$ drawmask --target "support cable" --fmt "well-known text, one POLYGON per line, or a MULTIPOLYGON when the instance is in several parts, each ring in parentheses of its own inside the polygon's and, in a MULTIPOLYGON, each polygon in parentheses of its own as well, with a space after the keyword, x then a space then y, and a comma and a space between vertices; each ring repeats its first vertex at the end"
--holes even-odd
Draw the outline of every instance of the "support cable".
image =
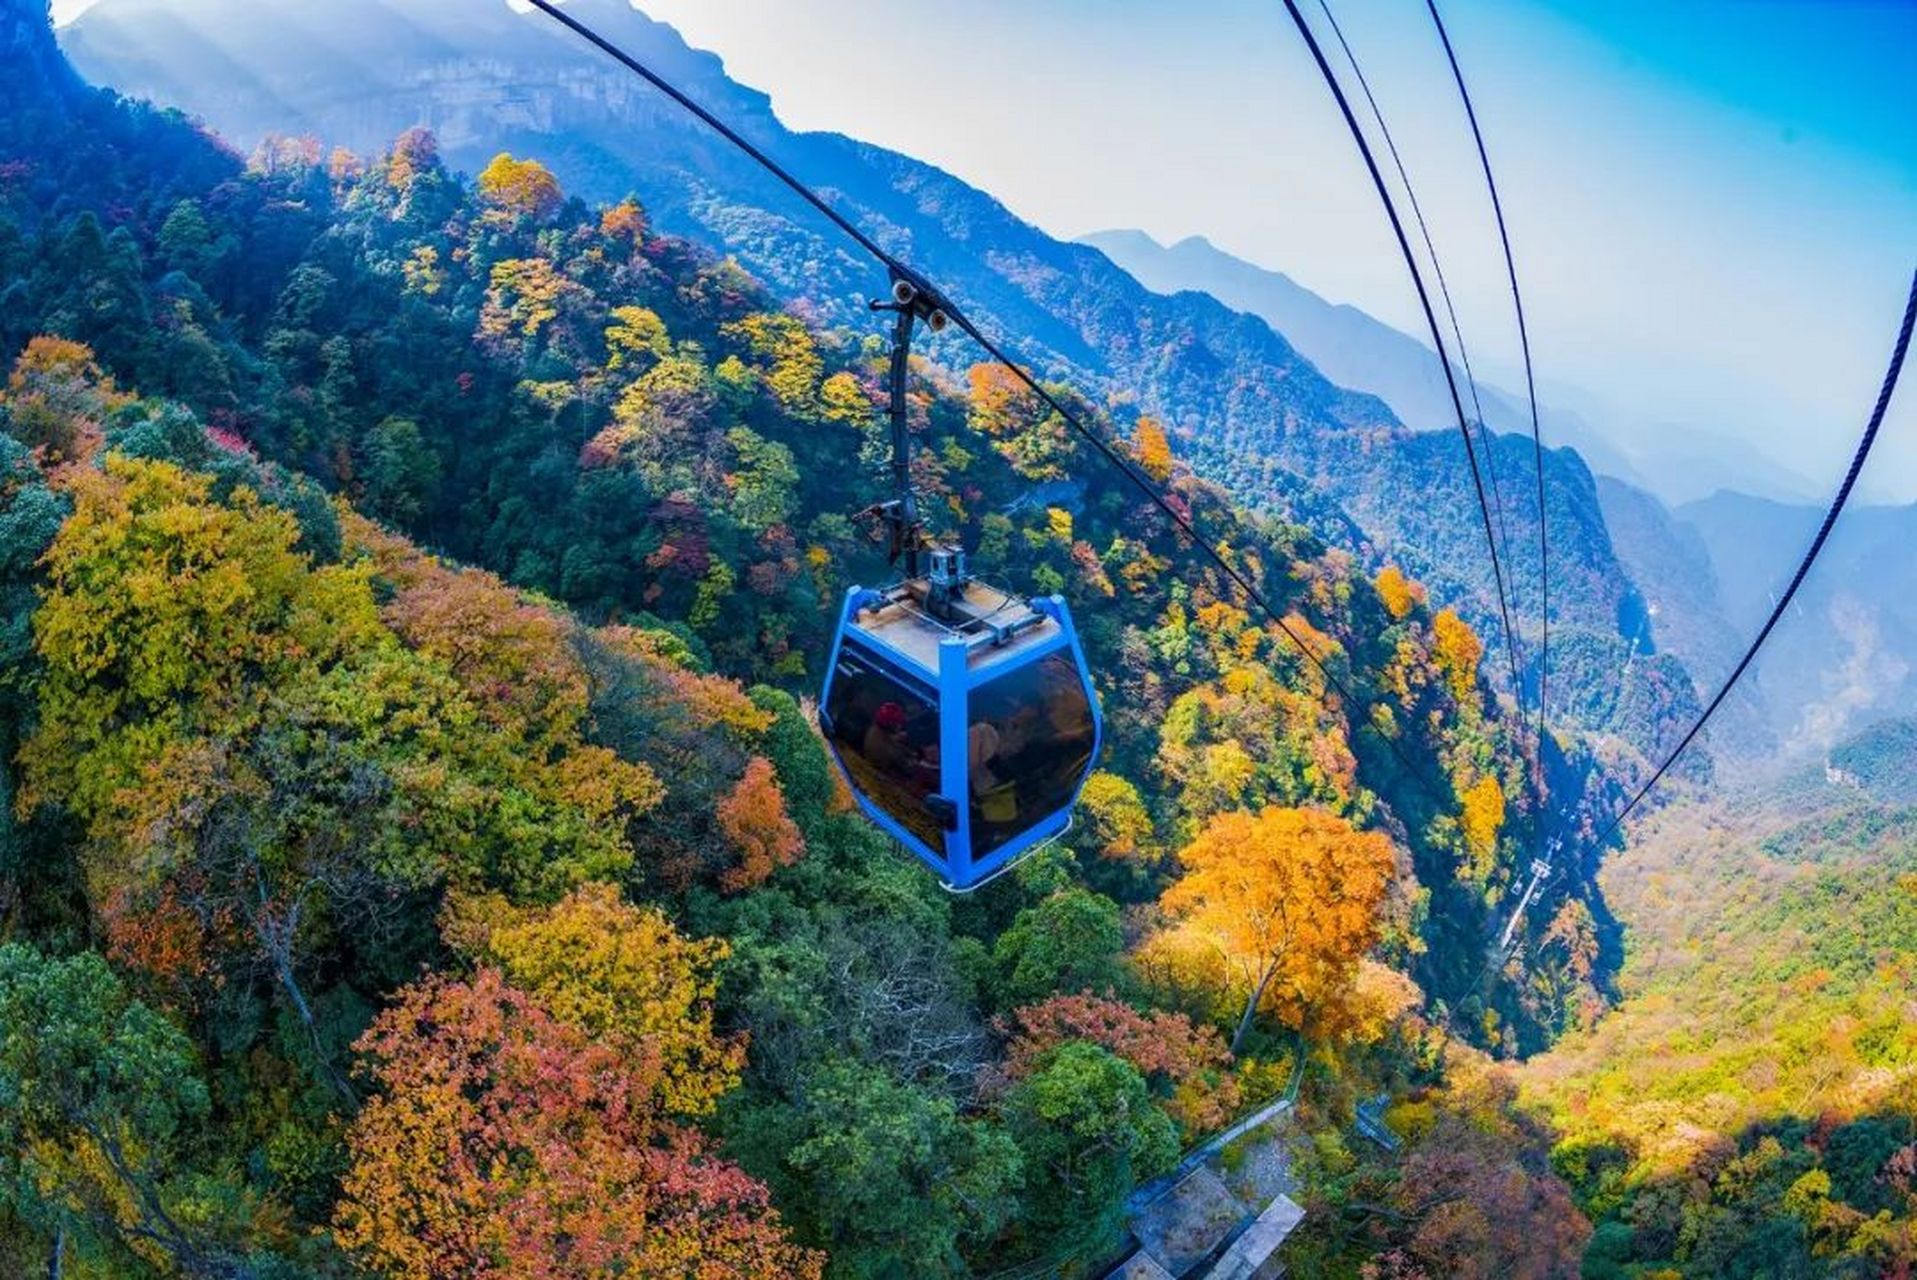
MULTIPOLYGON (((1331 7, 1330 0, 1318 2, 1366 100, 1404 190, 1430 262, 1457 349, 1476 418, 1479 437, 1485 451, 1485 467, 1488 474, 1498 531, 1506 555, 1510 556, 1512 540, 1496 462, 1494 440, 1485 418, 1477 380, 1470 362, 1457 311, 1427 219, 1386 118, 1357 57, 1331 7)), ((1540 500, 1539 510, 1542 577, 1541 604, 1542 635, 1537 716, 1529 772, 1534 804, 1534 819, 1539 847, 1546 848, 1547 813, 1544 789, 1542 744, 1545 732, 1546 665, 1548 661, 1549 557, 1542 554, 1544 509, 1540 500)), ((1523 703, 1520 685, 1514 692, 1522 734, 1523 703)), ((1517 582, 1512 582, 1512 609, 1522 617, 1516 597, 1517 582)), ((1525 353, 1528 382, 1530 365, 1527 341, 1525 353)), ((1537 440, 1535 411, 1532 436, 1537 440)), ((1541 449, 1537 464, 1542 467, 1541 449)))
POLYGON ((1534 452, 1538 517, 1541 596, 1541 633, 1539 659, 1537 729, 1540 747, 1546 731, 1549 679, 1550 568, 1545 470, 1533 362, 1521 291, 1502 204, 1488 152, 1471 97, 1447 31, 1434 0, 1427 0, 1427 7, 1442 42, 1474 138, 1498 228, 1521 343, 1534 452))
POLYGON ((1515 701, 1522 713, 1523 687, 1518 665, 1516 632, 1513 626, 1502 563, 1484 477, 1444 338, 1427 288, 1398 210, 1345 92, 1295 0, 1284 0, 1285 7, 1312 55, 1323 80, 1333 96, 1370 175, 1412 279, 1430 335, 1437 350, 1465 448, 1492 565, 1515 701))
MULTIPOLYGON (((771 157, 643 63, 562 10, 553 0, 528 0, 536 9, 557 21, 649 83, 714 130, 820 212, 892 274, 937 301, 950 320, 1122 474, 1142 494, 1276 626, 1336 693, 1354 710, 1353 721, 1369 726, 1369 704, 1357 697, 1312 648, 1254 582, 1200 535, 1197 529, 1126 456, 1085 423, 950 302, 926 277, 886 250, 771 157)), ((1415 783, 1442 809, 1452 808, 1456 799, 1429 780, 1392 737, 1378 735, 1415 783)), ((1456 385, 1452 384, 1453 401, 1458 404, 1456 385)))
POLYGON ((1849 499, 1860 472, 1869 455, 1901 375, 1917 316, 1917 273, 1913 274, 1910 294, 1885 378, 1873 411, 1847 471, 1817 533, 1783 593, 1777 600, 1764 624, 1718 692, 1656 770, 1600 832, 1595 843, 1601 846, 1658 784, 1731 693, 1785 613, 1812 568, 1849 499))
POLYGON ((1510 554, 1511 541, 1495 456, 1478 386, 1467 352, 1456 307, 1426 218, 1393 135, 1360 64, 1327 0, 1318 2, 1363 93, 1405 192, 1431 265, 1465 377, 1481 444, 1485 450, 1485 466, 1490 483, 1499 534, 1506 556, 1510 554))
MULTIPOLYGON (((1848 501, 1859 474, 1873 446, 1901 374, 1917 318, 1917 272, 1913 273, 1909 296, 1880 393, 1853 456, 1852 461, 1818 531, 1782 596, 1776 599, 1770 615, 1722 687, 1662 763, 1598 834, 1593 847, 1601 847, 1622 825, 1626 818, 1652 791, 1713 716, 1756 657, 1810 571, 1848 501)), ((1478 993, 1493 968, 1505 961, 1519 920, 1540 880, 1549 871, 1548 863, 1534 865, 1534 878, 1496 944, 1487 949, 1487 955, 1471 985, 1446 1018, 1447 1033, 1455 1027, 1458 1008, 1478 993)))

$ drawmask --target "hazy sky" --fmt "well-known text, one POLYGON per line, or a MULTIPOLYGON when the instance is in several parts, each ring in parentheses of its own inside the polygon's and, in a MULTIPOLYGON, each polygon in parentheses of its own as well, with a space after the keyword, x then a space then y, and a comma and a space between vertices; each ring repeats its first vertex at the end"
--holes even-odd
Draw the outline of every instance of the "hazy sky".
MULTIPOLYGON (((1766 0, 1448 0, 1445 10, 1496 164, 1527 299, 1540 378, 1573 385, 1609 403, 1614 419, 1645 427, 1672 422, 1745 441, 1827 488, 1838 477, 1880 382, 1917 249, 1917 3, 1766 0)), ((1134 225, 1167 242, 1194 234, 1422 336, 1414 294, 1359 159, 1278 0, 644 0, 638 6, 723 56, 734 77, 768 91, 790 126, 841 131, 922 157, 994 193, 1021 215, 1059 236, 1134 225)), ((1464 120, 1421 0, 1333 0, 1418 182, 1479 363, 1516 386, 1517 346, 1491 217, 1464 120)), ((1875 495, 1917 500, 1917 369, 1913 370, 1865 480, 1875 495)), ((1330 42, 1317 0, 1301 4, 1330 42)), ((90 0, 54 0, 63 19, 90 0)))

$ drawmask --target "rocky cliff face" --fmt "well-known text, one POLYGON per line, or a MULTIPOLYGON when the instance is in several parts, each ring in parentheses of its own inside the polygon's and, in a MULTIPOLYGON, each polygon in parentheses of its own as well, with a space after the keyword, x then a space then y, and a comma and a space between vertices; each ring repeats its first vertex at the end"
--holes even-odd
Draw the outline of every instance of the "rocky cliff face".
POLYGON ((0 102, 21 101, 28 97, 44 99, 49 92, 77 84, 77 80, 60 54, 52 34, 49 0, 0 0, 0 102))

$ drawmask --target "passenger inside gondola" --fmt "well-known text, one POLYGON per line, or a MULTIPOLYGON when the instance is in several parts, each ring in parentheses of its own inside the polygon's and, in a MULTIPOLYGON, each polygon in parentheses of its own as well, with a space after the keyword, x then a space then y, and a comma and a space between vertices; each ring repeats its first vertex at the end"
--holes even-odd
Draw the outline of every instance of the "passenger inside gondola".
POLYGON ((873 766, 902 777, 911 773, 919 755, 910 742, 907 714, 897 701, 886 701, 878 706, 863 737, 862 754, 873 766))
POLYGON ((925 797, 939 790, 938 712, 929 694, 849 651, 842 655, 826 709, 833 743, 859 791, 911 833, 934 849, 943 848, 944 829, 926 806, 925 797))
POLYGON ((1063 655, 1054 655, 995 680, 974 693, 968 734, 973 846, 976 855, 1000 846, 1041 821, 1067 809, 1089 766, 1095 735, 1089 700, 1074 664, 1063 655))

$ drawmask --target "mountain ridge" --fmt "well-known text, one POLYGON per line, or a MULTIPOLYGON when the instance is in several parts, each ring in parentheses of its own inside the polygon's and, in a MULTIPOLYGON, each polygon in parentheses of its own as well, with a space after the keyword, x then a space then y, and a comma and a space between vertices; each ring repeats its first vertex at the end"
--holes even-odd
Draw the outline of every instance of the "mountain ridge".
MULTIPOLYGON (((1284 511, 1303 480, 1346 508, 1365 507, 1366 559, 1397 558, 1463 607, 1496 646, 1496 610, 1478 513, 1459 444, 1407 430, 1381 399, 1337 386, 1265 321, 1199 295, 1168 300, 1144 287, 1097 249, 1055 241, 992 198, 926 163, 837 134, 786 131, 767 96, 726 79, 720 59, 691 49, 673 31, 614 0, 593 0, 583 14, 771 151, 894 251, 940 282, 975 319, 1046 377, 1063 377, 1123 411, 1163 418, 1188 458, 1251 504, 1284 511)), ((350 68, 362 81, 348 106, 310 88, 315 66, 284 6, 236 6, 232 0, 105 0, 60 34, 74 61, 90 78, 185 107, 244 144, 271 132, 310 132, 365 149, 416 123, 435 128, 451 162, 475 172, 498 148, 542 157, 581 196, 605 199, 644 189, 660 226, 728 251, 812 318, 856 332, 870 331, 865 299, 885 286, 877 271, 782 186, 587 51, 496 6, 420 3, 407 11, 429 33, 418 49, 389 39, 350 68), (210 90, 193 75, 191 29, 248 10, 222 37, 252 75, 210 90), (481 122, 473 104, 504 102, 481 122)), ((1597 511, 1589 473, 1575 453, 1549 454, 1552 512, 1565 507, 1564 561, 1589 567, 1556 601, 1557 625, 1588 631, 1602 647, 1624 644, 1617 620, 1630 593, 1597 511)), ((1513 492, 1508 517, 1514 547, 1535 545, 1535 505, 1513 492)), ((932 359, 962 366, 971 356, 950 336, 928 348, 932 359)), ((1530 466, 1529 441, 1497 444, 1511 469, 1530 466)), ((393 6, 374 0, 342 0, 370 25, 393 6)))
MULTIPOLYGON (((1229 253, 1199 234, 1165 246, 1140 230, 1093 232, 1078 241, 1099 246, 1117 264, 1160 294, 1201 291, 1269 321, 1336 382, 1381 396, 1410 425, 1431 430, 1455 423, 1455 412, 1436 354, 1424 337, 1412 335, 1345 303, 1333 303, 1285 274, 1229 253)), ((1597 473, 1612 475, 1676 504, 1706 496, 1716 487, 1747 491, 1787 501, 1811 498, 1815 488, 1805 476, 1758 453, 1732 433, 1662 426, 1644 411, 1626 415, 1585 391, 1546 379, 1538 387, 1542 433, 1547 440, 1574 446, 1597 473)), ((1461 358, 1453 368, 1470 414, 1481 405, 1486 424, 1494 430, 1530 434, 1529 409, 1522 394, 1492 384, 1479 367, 1475 398, 1461 358)))

